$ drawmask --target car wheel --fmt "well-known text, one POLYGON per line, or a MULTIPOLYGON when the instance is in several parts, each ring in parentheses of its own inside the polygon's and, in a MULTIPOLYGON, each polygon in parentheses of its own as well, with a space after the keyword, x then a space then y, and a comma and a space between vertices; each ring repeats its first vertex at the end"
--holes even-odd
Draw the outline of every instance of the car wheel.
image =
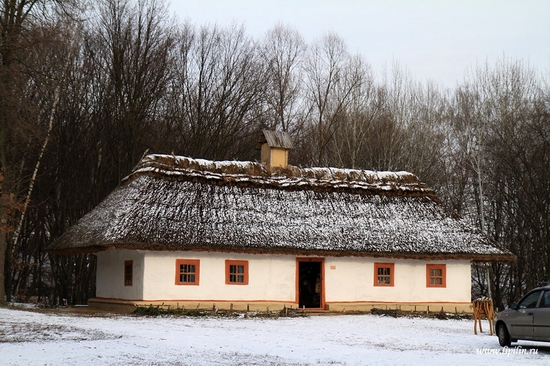
POLYGON ((497 328, 497 334, 500 346, 505 347, 509 347, 511 343, 511 339, 506 327, 504 324, 499 324, 497 328))

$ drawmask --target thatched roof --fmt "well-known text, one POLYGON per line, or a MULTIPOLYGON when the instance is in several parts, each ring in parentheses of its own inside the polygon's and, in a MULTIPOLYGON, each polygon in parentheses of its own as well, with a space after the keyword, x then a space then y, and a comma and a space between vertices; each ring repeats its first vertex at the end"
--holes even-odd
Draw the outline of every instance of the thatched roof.
POLYGON ((381 172, 327 168, 291 168, 270 174, 262 164, 250 162, 218 162, 165 155, 149 155, 144 157, 132 173, 102 202, 50 246, 49 251, 56 253, 92 252, 111 249, 184 250, 336 256, 367 256, 400 258, 467 259, 478 261, 511 261, 513 255, 496 247, 488 238, 470 227, 463 221, 446 211, 433 192, 414 175, 406 172, 381 172))

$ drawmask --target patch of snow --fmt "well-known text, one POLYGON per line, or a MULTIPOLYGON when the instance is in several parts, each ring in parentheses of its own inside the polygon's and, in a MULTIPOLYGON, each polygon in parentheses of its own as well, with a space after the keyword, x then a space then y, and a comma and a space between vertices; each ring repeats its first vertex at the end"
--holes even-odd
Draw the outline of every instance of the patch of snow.
POLYGON ((179 364, 202 365, 433 365, 437 364, 458 365, 516 365, 520 364, 547 365, 550 357, 550 344, 539 342, 519 342, 520 348, 500 348, 496 337, 487 333, 473 334, 472 320, 444 320, 421 318, 397 318, 375 315, 343 315, 272 319, 264 318, 207 318, 167 317, 157 318, 122 316, 100 317, 49 314, 0 308, 0 354, 2 365, 56 364, 69 365, 138 365, 179 364))

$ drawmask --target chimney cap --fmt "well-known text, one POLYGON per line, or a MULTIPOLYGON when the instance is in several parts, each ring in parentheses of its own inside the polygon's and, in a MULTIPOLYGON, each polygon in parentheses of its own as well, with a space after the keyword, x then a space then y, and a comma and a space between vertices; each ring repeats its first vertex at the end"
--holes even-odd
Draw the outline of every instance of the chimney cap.
POLYGON ((263 130, 261 136, 259 137, 257 149, 260 149, 262 144, 267 143, 269 147, 274 148, 293 149, 294 147, 292 140, 289 133, 284 131, 277 131, 263 130))

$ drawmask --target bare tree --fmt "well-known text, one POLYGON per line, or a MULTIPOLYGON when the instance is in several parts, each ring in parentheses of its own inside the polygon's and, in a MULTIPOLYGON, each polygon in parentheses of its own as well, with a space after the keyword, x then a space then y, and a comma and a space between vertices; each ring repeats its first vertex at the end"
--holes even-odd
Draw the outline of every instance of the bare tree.
MULTIPOLYGON (((36 74, 37 70, 30 69, 27 60, 32 54, 31 50, 37 45, 47 41, 35 33, 36 24, 59 10, 69 13, 76 1, 46 0, 15 0, 0 2, 0 174, 4 178, 0 188, 0 260, 4 270, 0 271, 0 301, 4 300, 5 286, 10 287, 10 278, 4 278, 5 273, 9 274, 11 269, 11 256, 5 256, 6 252, 11 253, 12 238, 8 235, 12 230, 13 226, 10 221, 17 219, 12 208, 20 200, 19 195, 24 178, 21 173, 24 166, 26 150, 18 145, 29 146, 29 137, 34 135, 33 128, 28 128, 36 120, 37 110, 33 104, 21 97, 21 90, 25 90, 25 85, 30 75, 36 74)), ((8 301, 11 296, 8 290, 8 301)))
POLYGON ((335 34, 330 33, 311 47, 308 57, 305 62, 305 80, 307 104, 311 114, 308 128, 311 132, 310 138, 314 141, 315 147, 310 160, 315 164, 325 165, 327 161, 327 148, 334 135, 337 127, 351 98, 353 90, 360 85, 361 79, 357 73, 348 73, 349 70, 354 70, 352 59, 343 40, 335 34))
POLYGON ((463 215, 472 218, 481 230, 517 255, 517 261, 511 265, 495 263, 485 267, 490 272, 474 267, 474 282, 480 295, 492 295, 498 305, 502 308, 503 298, 518 298, 520 293, 548 278, 545 261, 548 236, 545 232, 548 224, 538 218, 547 217, 548 206, 543 203, 549 195, 548 188, 542 183, 547 178, 547 170, 540 168, 548 159, 548 129, 541 126, 547 122, 544 90, 538 82, 536 74, 520 62, 503 61, 491 67, 487 64, 476 68, 466 83, 457 90, 451 104, 452 111, 448 148, 456 163, 451 174, 457 177, 460 173, 460 197, 456 201, 461 203, 463 215))
POLYGON ((106 132, 104 149, 118 164, 117 170, 119 179, 127 174, 147 147, 146 138, 160 112, 161 100, 167 91, 168 81, 171 77, 171 49, 174 42, 172 27, 168 19, 166 5, 160 0, 141 0, 136 3, 129 0, 104 0, 99 4, 97 21, 94 25, 95 48, 94 53, 96 67, 101 68, 103 75, 107 76, 103 100, 103 122, 110 127, 106 132), (117 143, 108 143, 112 139, 117 143))
POLYGON ((267 80, 268 84, 265 96, 265 101, 267 108, 264 114, 266 127, 273 130, 279 129, 290 133, 294 136, 298 134, 303 127, 305 117, 302 93, 302 64, 306 50, 305 43, 297 31, 278 24, 268 32, 263 44, 261 52, 263 61, 267 68, 267 80))
POLYGON ((150 131, 157 117, 163 112, 158 107, 168 76, 172 40, 170 23, 165 21, 162 2, 141 1, 134 5, 123 2, 104 3, 104 13, 98 12, 89 17, 97 22, 84 29, 73 19, 53 18, 29 28, 34 38, 33 51, 26 56, 25 65, 28 70, 39 69, 40 73, 27 73, 14 95, 26 105, 19 111, 30 123, 18 125, 29 128, 18 135, 24 137, 25 149, 11 145, 21 158, 14 167, 20 169, 17 175, 34 184, 34 190, 26 189, 24 184, 19 185, 18 191, 27 192, 27 207, 16 231, 17 242, 10 241, 8 251, 12 261, 6 269, 9 296, 48 296, 53 303, 55 298, 63 298, 73 302, 82 302, 93 295, 95 259, 89 255, 61 257, 47 255, 45 248, 55 238, 102 199, 131 168, 150 141, 150 131), (109 29, 94 27, 108 22, 101 14, 118 16, 109 29), (52 114, 52 98, 56 84, 60 91, 59 105, 52 114), (78 29, 74 46, 70 44, 70 29, 78 29), (50 132, 52 141, 43 148, 50 132), (48 42, 37 42, 37 37, 48 42), (40 171, 35 168, 40 160, 40 171))
POLYGON ((10 269, 9 265, 5 269, 6 253, 9 245, 7 236, 11 226, 8 217, 9 204, 14 194, 14 160, 12 151, 14 135, 14 128, 17 124, 17 91, 21 76, 19 60, 19 55, 26 46, 23 36, 24 28, 30 15, 34 9, 37 1, 26 1, 22 0, 9 2, 3 1, 0 5, 0 175, 2 179, 0 186, 0 259, 1 263, 0 268, 0 302, 4 301, 5 295, 5 271, 10 269))
POLYGON ((342 118, 335 132, 334 137, 330 144, 332 164, 340 167, 359 168, 374 168, 370 164, 367 156, 370 146, 373 146, 373 134, 375 121, 380 121, 384 112, 384 106, 385 96, 382 88, 376 85, 369 66, 364 62, 360 56, 355 56, 351 61, 347 70, 349 77, 357 81, 349 96, 349 101, 342 113, 342 118))
POLYGON ((257 130, 255 122, 255 114, 262 99, 265 86, 265 76, 264 67, 257 52, 255 52, 256 46, 250 38, 245 35, 244 28, 235 26, 225 29, 215 27, 204 27, 197 31, 187 26, 181 39, 178 69, 172 89, 172 115, 179 117, 171 122, 171 126, 179 131, 173 150, 198 157, 220 159, 237 157, 244 153, 241 146, 251 142, 250 134, 257 130))

